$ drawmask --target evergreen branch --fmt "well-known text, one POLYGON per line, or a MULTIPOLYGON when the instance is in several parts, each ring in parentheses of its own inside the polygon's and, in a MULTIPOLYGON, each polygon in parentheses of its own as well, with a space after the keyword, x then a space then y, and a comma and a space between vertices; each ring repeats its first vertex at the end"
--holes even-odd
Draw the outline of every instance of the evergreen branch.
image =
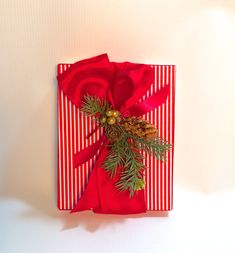
POLYGON ((125 144, 125 138, 123 138, 119 141, 117 141, 110 145, 110 150, 108 155, 104 163, 104 169, 109 173, 111 177, 114 177, 116 175, 118 167, 123 165, 124 163, 124 156, 125 158, 123 147, 125 144))
POLYGON ((96 116, 97 113, 104 115, 106 111, 107 110, 111 107, 109 105, 105 100, 101 100, 100 98, 93 96, 87 95, 83 97, 85 98, 84 99, 83 104, 81 110, 86 116, 96 116))
POLYGON ((154 156, 159 160, 164 161, 166 161, 167 150, 168 152, 172 147, 172 145, 165 140, 163 139, 158 137, 153 139, 144 139, 136 137, 137 136, 132 136, 139 150, 144 150, 142 151, 148 152, 149 155, 154 156))
POLYGON ((138 151, 138 150, 133 149, 133 146, 129 143, 128 142, 125 148, 125 157, 123 165, 123 170, 120 178, 116 185, 120 191, 123 191, 128 189, 130 193, 130 197, 134 196, 135 191, 142 188, 140 184, 139 183, 143 181, 142 178, 142 173, 145 168, 144 164, 142 162, 143 157, 138 151))
POLYGON ((112 177, 116 175, 118 167, 122 166, 123 168, 119 180, 116 184, 117 188, 121 191, 129 190, 131 198, 134 195, 135 191, 143 188, 144 183, 142 178, 143 171, 147 168, 142 162, 144 158, 140 153, 142 150, 162 161, 166 161, 166 157, 167 151, 171 148, 171 144, 161 138, 149 139, 140 138, 129 133, 130 132, 124 131, 119 125, 115 125, 122 133, 122 137, 120 140, 116 141, 109 145, 110 149, 109 153, 104 163, 104 168, 112 177))
POLYGON ((112 177, 116 175, 118 167, 122 166, 123 168, 119 181, 115 184, 120 191, 129 190, 131 196, 133 196, 135 191, 141 186, 140 184, 142 181, 142 172, 145 168, 144 164, 142 163, 143 157, 136 148, 133 147, 133 143, 129 143, 128 140, 130 136, 127 132, 124 132, 121 139, 112 143, 110 146, 110 150, 108 155, 104 163, 104 168, 112 177))

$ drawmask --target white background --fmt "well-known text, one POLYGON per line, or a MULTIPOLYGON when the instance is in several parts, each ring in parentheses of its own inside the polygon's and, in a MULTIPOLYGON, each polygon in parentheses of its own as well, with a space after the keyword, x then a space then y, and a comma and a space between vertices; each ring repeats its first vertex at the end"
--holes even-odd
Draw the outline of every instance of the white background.
POLYGON ((0 252, 6 253, 51 252, 103 252, 135 252, 152 253, 177 252, 181 253, 200 252, 235 252, 234 232, 235 226, 234 212, 235 208, 235 85, 235 2, 231 0, 102 0, 0 0, 0 168, 0 252), (56 210, 56 64, 60 62, 72 62, 106 52, 112 61, 177 64, 175 165, 174 176, 174 209, 168 216, 163 213, 122 217, 109 215, 95 215, 87 212, 73 215, 56 210))

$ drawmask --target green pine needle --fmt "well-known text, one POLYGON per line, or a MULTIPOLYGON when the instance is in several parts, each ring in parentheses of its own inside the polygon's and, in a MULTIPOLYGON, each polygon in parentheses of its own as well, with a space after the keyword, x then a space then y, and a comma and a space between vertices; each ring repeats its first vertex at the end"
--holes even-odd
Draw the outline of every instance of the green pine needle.
POLYGON ((116 185, 120 191, 129 190, 130 194, 130 197, 132 197, 137 189, 136 187, 137 183, 141 178, 142 180, 142 174, 145 168, 144 164, 142 163, 143 157, 139 152, 138 150, 133 149, 132 145, 130 143, 126 143, 126 145, 124 149, 125 151, 125 158, 123 164, 123 170, 121 173, 120 179, 116 185))
POLYGON ((167 157, 166 158, 167 153, 172 147, 172 145, 165 140, 161 138, 158 137, 154 139, 147 139, 147 140, 143 138, 143 139, 133 136, 132 138, 134 139, 137 146, 139 150, 142 150, 146 152, 150 155, 155 157, 159 160, 164 161, 166 161, 167 157))
POLYGON ((81 110, 86 116, 97 116, 95 115, 100 114, 104 115, 106 111, 110 109, 110 107, 108 103, 104 100, 101 100, 101 99, 94 96, 87 95, 83 97, 85 98, 84 99, 83 104, 81 110))

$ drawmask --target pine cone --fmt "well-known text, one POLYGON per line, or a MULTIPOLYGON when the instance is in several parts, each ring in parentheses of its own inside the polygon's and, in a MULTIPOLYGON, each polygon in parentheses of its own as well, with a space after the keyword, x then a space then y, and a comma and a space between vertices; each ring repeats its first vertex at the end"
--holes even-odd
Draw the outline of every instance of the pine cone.
POLYGON ((155 138, 157 135, 157 130, 154 125, 140 117, 124 117, 120 123, 123 128, 127 131, 136 136, 140 138, 151 139, 155 138))
POLYGON ((115 126, 108 126, 105 131, 107 138, 112 141, 117 141, 121 138, 122 134, 119 129, 120 128, 116 128, 115 126))

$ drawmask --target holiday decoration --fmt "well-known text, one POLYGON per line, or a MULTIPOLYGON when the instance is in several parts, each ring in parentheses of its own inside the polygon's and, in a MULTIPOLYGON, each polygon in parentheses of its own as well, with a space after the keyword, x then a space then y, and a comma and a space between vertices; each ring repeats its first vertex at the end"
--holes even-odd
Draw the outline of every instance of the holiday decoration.
POLYGON ((98 213, 106 213, 127 214, 144 212, 148 210, 172 210, 172 180, 173 158, 174 130, 174 75, 175 67, 171 65, 166 66, 139 64, 127 62, 121 63, 110 62, 108 56, 105 54, 71 64, 58 64, 58 121, 59 125, 58 180, 58 207, 64 210, 69 209, 73 212, 85 210, 92 210, 98 213))
POLYGON ((139 117, 131 116, 123 117, 119 111, 111 110, 112 106, 107 103, 108 102, 88 95, 84 97, 84 102, 81 108, 81 110, 85 115, 93 117, 104 130, 104 133, 107 138, 107 146, 109 147, 109 151, 103 165, 105 170, 112 177, 116 176, 119 166, 122 169, 119 181, 115 184, 120 191, 128 190, 131 198, 135 192, 144 188, 143 172, 146 168, 142 161, 144 158, 140 151, 148 152, 149 155, 153 155, 159 159, 164 161, 166 156, 166 152, 170 149, 171 145, 157 136, 157 131, 154 125, 139 117))

